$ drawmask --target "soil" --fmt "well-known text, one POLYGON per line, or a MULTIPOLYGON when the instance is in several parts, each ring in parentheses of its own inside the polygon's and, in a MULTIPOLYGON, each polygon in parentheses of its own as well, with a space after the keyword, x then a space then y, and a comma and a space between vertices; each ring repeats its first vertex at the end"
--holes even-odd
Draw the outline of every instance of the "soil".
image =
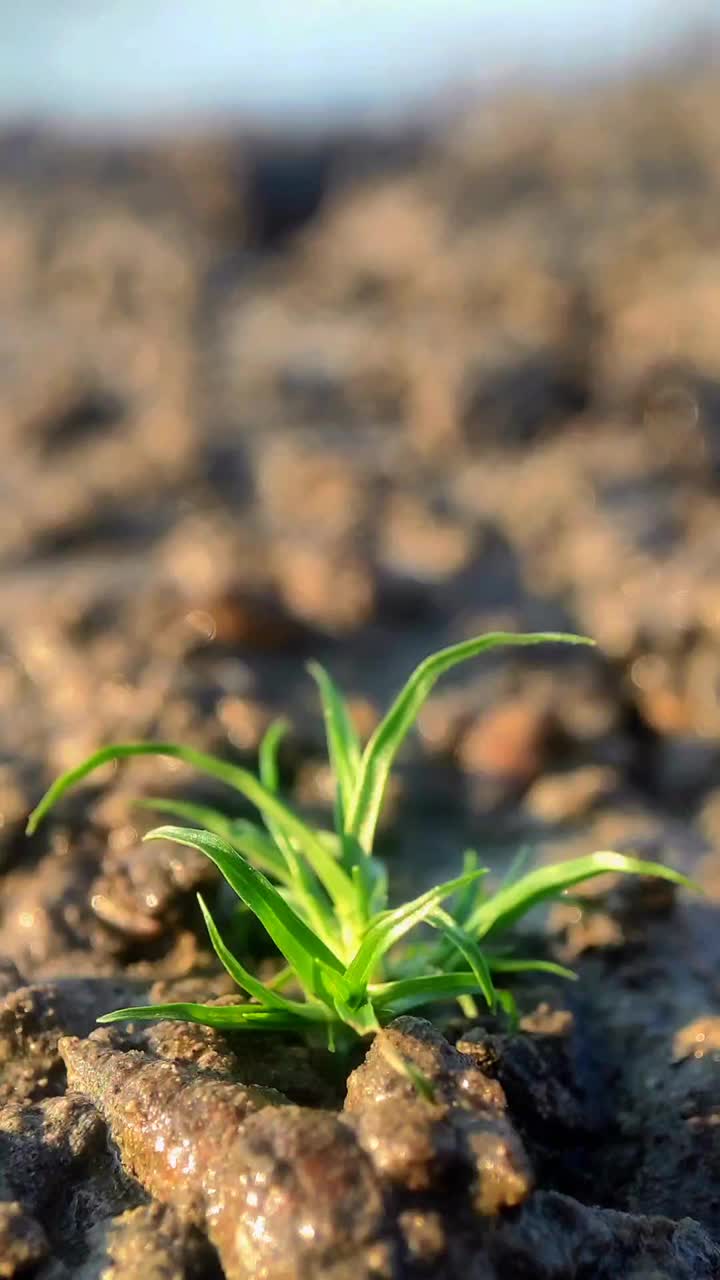
MULTIPOLYGON (((99 1280, 455 1280, 706 1280, 720 1275, 720 316, 720 99, 716 80, 687 68, 557 101, 515 96, 447 120, 434 131, 299 142, 240 135, 142 145, 89 145, 37 131, 0 135, 0 561, 3 577, 0 677, 0 1278, 99 1280), (644 882, 600 883, 587 910, 567 901, 551 910, 540 945, 577 968, 580 982, 519 986, 520 1030, 485 1017, 442 1024, 401 1017, 348 1066, 297 1042, 173 1025, 95 1028, 99 1013, 145 999, 238 999, 209 952, 194 895, 222 893, 212 868, 195 852, 139 842, 153 818, 135 800, 169 793, 237 805, 175 763, 148 760, 106 772, 66 800, 31 841, 22 833, 28 812, 52 777, 101 743, 128 737, 179 739, 249 763, 273 714, 293 721, 282 762, 286 792, 312 814, 330 808, 322 728, 305 659, 320 658, 348 692, 364 733, 415 662, 439 645, 494 627, 573 629, 596 637, 598 651, 522 650, 472 663, 439 686, 397 771, 381 842, 399 893, 453 872, 472 843, 498 874, 522 843, 543 860, 614 847, 666 860, 699 880, 704 897, 644 882), (419 1097, 393 1065, 399 1052, 431 1081, 431 1097, 419 1097)), ((273 963, 251 930, 245 946, 260 964, 273 963)))

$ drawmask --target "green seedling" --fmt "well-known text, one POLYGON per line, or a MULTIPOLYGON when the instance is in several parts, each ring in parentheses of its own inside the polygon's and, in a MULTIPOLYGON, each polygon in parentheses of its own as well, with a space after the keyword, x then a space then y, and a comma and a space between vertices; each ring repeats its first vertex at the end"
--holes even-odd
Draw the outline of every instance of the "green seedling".
POLYGON ((494 894, 486 891, 487 868, 478 866, 476 855, 466 855, 463 872, 400 906, 390 908, 387 873, 372 849, 387 783, 397 752, 439 677, 462 662, 502 646, 526 646, 549 642, 591 644, 573 635, 493 633, 440 650, 419 664, 364 747, 358 739, 345 701, 326 671, 315 663, 309 667, 322 701, 329 756, 336 787, 333 830, 314 828, 285 803, 279 793, 278 749, 284 725, 272 725, 261 745, 258 774, 180 744, 143 742, 105 747, 55 782, 32 813, 27 828, 31 833, 64 793, 104 763, 142 755, 172 756, 237 789, 258 811, 264 824, 233 819, 211 808, 175 800, 152 800, 145 803, 192 826, 163 826, 150 831, 145 839, 172 841, 198 849, 212 861, 243 904, 256 916, 287 963, 281 978, 267 984, 250 972, 226 944, 202 896, 199 901, 212 946, 225 969, 250 1000, 234 1006, 181 1002, 122 1009, 106 1014, 100 1021, 175 1019, 231 1030, 288 1031, 311 1035, 321 1032, 330 1046, 371 1035, 400 1013, 447 1001, 459 1001, 465 1011, 476 1009, 476 999, 513 1015, 515 1004, 511 991, 495 984, 498 977, 537 970, 572 979, 575 974, 551 961, 518 954, 514 927, 533 907, 607 871, 654 876, 687 886, 689 882, 673 868, 612 852, 602 852, 526 872, 521 862, 494 894), (406 936, 420 925, 426 929, 411 948, 406 936))

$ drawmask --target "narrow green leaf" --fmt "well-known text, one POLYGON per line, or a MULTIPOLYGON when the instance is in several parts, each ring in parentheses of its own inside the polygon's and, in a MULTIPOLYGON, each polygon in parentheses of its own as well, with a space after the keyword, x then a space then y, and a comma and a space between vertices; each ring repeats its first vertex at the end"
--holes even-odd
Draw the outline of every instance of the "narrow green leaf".
POLYGON ((279 753, 280 745, 289 728, 288 722, 281 718, 274 721, 269 725, 262 738, 259 750, 259 773, 264 786, 274 794, 278 793, 280 784, 279 753))
POLYGON ((500 888, 504 888, 516 882, 525 871, 532 857, 532 848, 528 844, 520 847, 512 858, 503 876, 500 888))
MULTIPOLYGON (((305 860, 298 853, 292 832, 279 817, 265 813, 264 822, 284 858, 294 892, 295 904, 312 929, 331 946, 335 943, 335 922, 323 889, 319 888, 315 874, 305 860)), ((288 728, 287 722, 279 718, 271 724, 264 735, 259 749, 259 765, 261 782, 272 795, 278 796, 280 781, 278 754, 281 741, 288 728)), ((337 905, 343 912, 347 910, 347 892, 343 894, 337 905)), ((313 838, 321 844, 318 833, 313 831, 313 838)))
POLYGON ((357 1006, 351 1004, 337 995, 334 1004, 339 1019, 361 1036, 373 1034, 380 1030, 380 1024, 371 1001, 366 1000, 357 1006))
POLYGON ((556 633, 521 634, 496 632, 456 644, 429 656, 414 671, 371 737, 363 754, 351 802, 346 815, 346 829, 356 835, 367 853, 371 852, 377 823, 388 778, 396 754, 438 679, 456 665, 501 646, 525 646, 551 642, 575 644, 593 644, 591 640, 582 637, 556 633))
POLYGON ((171 798, 149 797, 136 802, 137 807, 163 813, 167 813, 195 825, 200 829, 209 831, 225 840, 251 860, 252 864, 282 883, 289 883, 288 869, 282 854, 271 837, 257 825, 247 820, 232 818, 208 806, 171 798))
POLYGON ((336 826, 339 833, 344 830, 344 816, 351 802, 355 779, 361 757, 360 743, 348 713, 346 702, 329 675, 318 662, 310 662, 307 667, 319 690, 323 709, 329 758, 337 785, 336 808, 336 826))
MULTIPOLYGON (((445 934, 434 946, 422 942, 412 954, 403 956, 403 970, 407 977, 426 972, 440 972, 446 969, 451 969, 456 961, 457 949, 445 934)), ((482 878, 470 882, 456 897, 448 911, 448 916, 456 925, 464 928, 464 923, 474 908, 485 896, 482 878)), ((463 855, 463 874, 468 876, 471 871, 479 869, 479 859, 476 851, 468 848, 463 855)), ((489 868, 482 868, 482 877, 488 874, 489 868)), ((371 864, 375 859, 366 860, 371 864)))
MULTIPOLYGON (((456 923, 463 925, 468 916, 478 903, 485 895, 484 885, 480 882, 471 882, 457 898, 452 908, 452 916, 456 923)), ((468 849, 463 853, 463 875, 479 868, 479 858, 476 850, 468 849)), ((488 869, 482 869, 487 873, 488 869)))
POLYGON ((357 952, 344 974, 352 991, 362 991, 377 964, 385 953, 410 930, 427 918, 444 899, 483 873, 478 870, 437 886, 400 907, 381 914, 368 928, 357 952))
MULTIPOLYGON (((280 788, 279 750, 281 742, 289 727, 285 719, 277 719, 270 724, 262 738, 259 749, 259 776, 263 785, 273 796, 278 797, 280 788)), ((290 867, 294 868, 297 861, 296 851, 293 845, 291 833, 285 828, 285 824, 272 813, 264 812, 263 817, 267 829, 284 855, 290 867)))
POLYGON ((210 826, 204 827, 227 841, 261 870, 270 875, 281 883, 287 884, 291 881, 287 864, 281 851, 271 837, 256 824, 246 819, 230 819, 226 836, 221 830, 210 826))
POLYGON ((463 1015, 468 1020, 479 1018, 479 1008, 475 997, 470 995, 462 995, 457 998, 457 1002, 463 1015))
POLYGON ((387 869, 380 859, 374 857, 364 860, 363 864, 366 870, 370 872, 372 883, 369 900, 370 913, 380 914, 387 910, 389 891, 389 879, 387 869))
POLYGON ((498 1003, 505 1013, 509 1020, 512 1029, 517 1030, 520 1021, 518 1005, 512 992, 509 990, 501 988, 496 988, 498 1003))
POLYGON ((334 901, 345 908, 353 901, 352 886, 348 876, 311 829, 249 771, 193 749, 172 743, 125 743, 103 748, 88 758, 79 766, 67 772, 53 783, 30 816, 27 826, 28 833, 32 834, 46 814, 66 792, 100 766, 113 761, 132 757, 158 755, 178 759, 226 783, 239 791, 266 816, 281 823, 285 833, 295 840, 320 880, 334 901))
MULTIPOLYGON (((315 895, 316 887, 308 868, 298 857, 291 833, 286 827, 283 821, 273 814, 265 812, 263 819, 268 831, 283 854, 290 871, 291 877, 303 895, 309 894, 311 898, 315 895)), ((279 796, 280 781, 279 758, 279 750, 280 744, 289 727, 285 720, 279 719, 271 723, 262 738, 259 750, 259 774, 261 782, 268 792, 275 797, 279 796)))
POLYGON ((286 965, 273 976, 266 984, 267 987, 276 991, 280 991, 294 979, 294 971, 291 966, 286 965))
POLYGON ((385 1015, 391 1012, 395 1014, 430 1003, 446 1000, 455 1000, 459 996, 467 994, 472 995, 479 993, 479 984, 475 974, 468 970, 394 980, 386 983, 372 985, 368 988, 374 1007, 385 1015))
MULTIPOLYGON (((105 1024, 123 1021, 172 1020, 196 1023, 224 1030, 254 1030, 258 1031, 291 1030, 302 1033, 307 1030, 307 1018, 278 1009, 265 1008, 255 1005, 219 1006, 188 1002, 180 1002, 125 1008, 113 1011, 98 1018, 98 1023, 105 1024)), ((307 1007, 313 1010, 315 1022, 324 1022, 328 1021, 328 1013, 318 1005, 307 1007)))
POLYGON ((217 758, 174 743, 162 743, 140 742, 111 745, 100 749, 87 758, 79 765, 67 771, 53 782, 29 817, 26 829, 28 834, 33 834, 46 815, 65 794, 97 769, 109 763, 133 757, 158 755, 179 759, 231 786, 237 786, 245 771, 217 758))
POLYGON ((549 974, 573 981, 577 981, 577 973, 561 965, 551 961, 531 959, 517 959, 488 956, 489 967, 493 973, 545 972, 549 974))
POLYGON ((265 1007, 280 1009, 300 1017, 313 1016, 313 1011, 307 1014, 308 1005, 286 999, 251 974, 242 965, 227 947, 222 938, 202 895, 198 893, 197 897, 213 947, 220 961, 235 983, 248 994, 265 1007))
POLYGON ((533 870, 479 905, 466 924, 466 930, 478 938, 484 938, 491 930, 508 928, 540 902, 560 895, 565 889, 608 872, 615 872, 658 877, 689 888, 697 888, 684 875, 670 868, 657 863, 644 861, 614 852, 599 852, 586 856, 533 870))
POLYGON ((352 853, 353 847, 357 848, 357 861, 348 861, 349 869, 356 892, 358 933, 362 933, 372 919, 376 918, 387 910, 388 892, 388 879, 387 870, 381 860, 375 857, 368 858, 359 850, 354 839, 350 837, 348 855, 352 853))
POLYGON ((496 1002, 495 991, 489 964, 476 942, 445 910, 437 909, 429 919, 428 923, 440 929, 444 935, 460 953, 470 966, 477 980, 478 986, 491 1010, 495 1010, 496 1002))
POLYGON ((195 848, 211 859, 240 898, 259 919, 282 954, 297 974, 298 978, 308 994, 327 1002, 328 994, 322 979, 325 969, 342 977, 342 965, 335 955, 292 909, 278 891, 262 873, 254 869, 248 861, 225 841, 209 832, 166 826, 154 830, 146 835, 145 840, 168 840, 195 848))
POLYGON ((354 864, 351 869, 351 876, 355 891, 358 915, 364 922, 368 921, 370 914, 370 899, 371 887, 367 877, 363 874, 365 867, 370 865, 369 860, 363 859, 363 862, 354 864))

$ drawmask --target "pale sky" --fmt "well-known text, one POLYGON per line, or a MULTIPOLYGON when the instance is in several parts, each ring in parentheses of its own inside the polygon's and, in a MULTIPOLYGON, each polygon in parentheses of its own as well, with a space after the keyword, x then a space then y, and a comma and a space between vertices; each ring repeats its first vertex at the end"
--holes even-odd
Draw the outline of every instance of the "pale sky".
POLYGON ((558 79, 604 69, 619 71, 702 23, 720 28, 720 4, 715 0, 150 0, 0 0, 0 13, 12 3, 12 20, 3 15, 0 45, 0 117, 38 115, 82 122, 135 123, 153 118, 194 118, 248 112, 287 119, 376 116, 413 106, 455 81, 486 86, 528 70, 558 79))

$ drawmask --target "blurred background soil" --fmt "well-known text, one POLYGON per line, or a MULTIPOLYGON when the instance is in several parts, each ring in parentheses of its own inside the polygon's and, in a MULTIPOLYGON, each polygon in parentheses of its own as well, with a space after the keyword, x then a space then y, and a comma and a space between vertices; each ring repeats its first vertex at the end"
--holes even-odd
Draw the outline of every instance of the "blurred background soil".
MULTIPOLYGON (((271 715, 291 715, 286 777, 299 803, 323 808, 330 798, 315 698, 304 660, 318 656, 352 695, 364 731, 416 660, 435 647, 489 628, 578 630, 597 639, 598 653, 546 651, 478 661, 439 686, 396 780, 387 850, 404 845, 413 878, 452 864, 468 841, 495 852, 521 841, 587 846, 650 839, 674 826, 701 849, 720 819, 717 765, 720 754, 720 226, 720 101, 715 77, 665 72, 566 98, 511 94, 427 128, 335 136, 221 135, 189 142, 89 143, 19 128, 0 138, 0 554, 3 586, 0 736, 4 929, 42 970, 69 941, 84 950, 98 917, 84 894, 47 934, 11 889, 50 858, 55 878, 65 863, 42 834, 30 849, 21 834, 26 811, 48 780, 102 742, 134 736, 177 738, 251 759, 271 715)), ((62 810, 103 831, 100 875, 121 863, 125 912, 143 907, 131 895, 138 828, 123 789, 197 787, 176 767, 152 763, 62 810)), ((95 855, 87 853, 86 884, 96 887, 95 855)))

